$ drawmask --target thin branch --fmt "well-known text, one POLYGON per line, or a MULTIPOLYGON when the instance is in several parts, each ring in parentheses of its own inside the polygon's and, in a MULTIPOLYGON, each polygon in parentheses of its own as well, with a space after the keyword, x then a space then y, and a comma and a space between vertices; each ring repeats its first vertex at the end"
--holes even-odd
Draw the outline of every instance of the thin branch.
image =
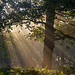
MULTIPOLYGON (((61 21, 66 22, 66 19, 65 21, 56 17, 55 19, 57 19, 61 21)), ((73 24, 69 22, 69 25, 74 26, 75 26, 75 24, 73 24)))
POLYGON ((67 35, 69 34, 64 34, 63 32, 59 30, 63 36, 59 35, 56 34, 56 36, 60 37, 59 38, 55 38, 55 42, 57 40, 62 40, 60 39, 64 40, 66 38, 70 38, 75 40, 75 38, 71 36, 67 35))
POLYGON ((36 21, 29 19, 22 19, 24 20, 28 20, 33 22, 36 23, 47 24, 45 22, 37 21, 36 21))

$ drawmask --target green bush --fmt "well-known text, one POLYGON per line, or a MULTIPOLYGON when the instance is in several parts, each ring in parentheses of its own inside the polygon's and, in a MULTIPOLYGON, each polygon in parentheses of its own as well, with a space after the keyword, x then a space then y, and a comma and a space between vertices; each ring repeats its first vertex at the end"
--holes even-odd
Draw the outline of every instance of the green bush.
POLYGON ((70 67, 64 66, 60 66, 59 65, 58 70, 63 71, 63 73, 67 74, 68 75, 75 75, 75 66, 68 66, 70 67))
POLYGON ((62 66, 60 67, 56 70, 48 70, 45 68, 39 68, 41 67, 33 68, 33 67, 25 69, 24 68, 16 67, 1 67, 0 70, 0 75, 75 75, 75 68, 73 67, 64 67, 62 66))

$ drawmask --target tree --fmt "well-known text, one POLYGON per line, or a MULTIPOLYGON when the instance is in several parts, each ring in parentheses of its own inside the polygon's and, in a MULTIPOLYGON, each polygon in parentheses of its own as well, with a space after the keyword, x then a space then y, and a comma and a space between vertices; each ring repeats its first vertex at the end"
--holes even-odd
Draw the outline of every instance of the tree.
MULTIPOLYGON (((30 24, 30 22, 35 22, 33 23, 39 24, 37 23, 45 24, 45 36, 44 45, 44 49, 43 56, 44 54, 43 59, 43 67, 47 66, 48 69, 51 69, 52 67, 52 56, 54 45, 55 38, 54 31, 55 30, 54 27, 55 14, 57 14, 65 17, 67 13, 67 16, 73 16, 75 6, 74 8, 74 0, 32 0, 27 2, 26 0, 24 1, 25 0, 20 1, 20 0, 15 1, 13 0, 9 1, 11 0, 5 1, 7 0, 2 0, 3 3, 1 3, 1 10, 6 12, 4 13, 3 17, 4 16, 3 20, 2 18, 0 22, 1 23, 1 27, 9 26, 10 28, 10 24, 12 25, 14 23, 18 24, 18 22, 21 26, 23 23, 27 23, 26 24, 28 28, 30 24), (9 10, 13 10, 11 12, 7 12, 6 10, 3 10, 4 6, 8 5, 8 3, 10 7, 9 8, 9 10), (43 21, 43 18, 45 14, 46 16, 46 22, 43 21), (22 22, 22 20, 27 20, 24 22, 22 22), (69 13, 66 12, 69 11, 69 13)), ((6 8, 7 9, 8 11, 8 8, 6 8)), ((1 13, 3 13, 2 11, 1 13)))
POLYGON ((46 15, 46 20, 45 31, 45 35, 44 48, 44 55, 43 59, 44 57, 43 64, 44 66, 48 65, 48 69, 51 69, 52 65, 52 56, 54 45, 54 39, 55 41, 53 28, 55 17, 55 13, 57 9, 61 14, 63 10, 64 11, 69 11, 67 10, 72 11, 74 9, 72 3, 69 3, 72 1, 68 0, 57 0, 59 1, 55 0, 44 0, 47 7, 45 8, 47 8, 46 15))

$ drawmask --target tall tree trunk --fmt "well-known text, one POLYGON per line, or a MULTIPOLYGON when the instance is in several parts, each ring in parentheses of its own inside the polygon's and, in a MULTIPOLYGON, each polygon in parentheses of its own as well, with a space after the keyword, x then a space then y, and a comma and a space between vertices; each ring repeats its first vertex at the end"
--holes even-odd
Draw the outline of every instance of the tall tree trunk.
POLYGON ((42 67, 48 66, 47 67, 47 69, 51 69, 52 67, 52 57, 54 46, 54 29, 53 31, 54 27, 53 29, 54 22, 55 10, 53 7, 52 9, 50 8, 51 9, 47 11, 46 15, 46 19, 45 32, 45 36, 44 45, 43 56, 43 60, 42 67))

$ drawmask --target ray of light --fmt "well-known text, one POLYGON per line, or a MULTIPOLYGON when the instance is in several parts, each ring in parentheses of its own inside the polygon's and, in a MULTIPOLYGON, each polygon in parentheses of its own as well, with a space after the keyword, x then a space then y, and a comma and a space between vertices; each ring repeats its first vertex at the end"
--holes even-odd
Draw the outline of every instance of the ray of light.
POLYGON ((14 66, 14 62, 16 66, 17 63, 17 65, 21 65, 22 67, 25 66, 26 67, 27 66, 31 67, 29 66, 34 66, 41 65, 42 59, 42 55, 43 45, 41 43, 37 42, 36 42, 33 40, 31 40, 27 39, 27 41, 24 37, 24 33, 25 35, 26 31, 23 32, 21 29, 22 28, 17 28, 16 30, 14 29, 8 39, 9 40, 11 40, 11 42, 13 45, 9 47, 11 58, 13 58, 12 61, 14 66), (15 45, 13 42, 13 38, 15 41, 15 45), (17 32, 20 30, 20 33, 17 32))

